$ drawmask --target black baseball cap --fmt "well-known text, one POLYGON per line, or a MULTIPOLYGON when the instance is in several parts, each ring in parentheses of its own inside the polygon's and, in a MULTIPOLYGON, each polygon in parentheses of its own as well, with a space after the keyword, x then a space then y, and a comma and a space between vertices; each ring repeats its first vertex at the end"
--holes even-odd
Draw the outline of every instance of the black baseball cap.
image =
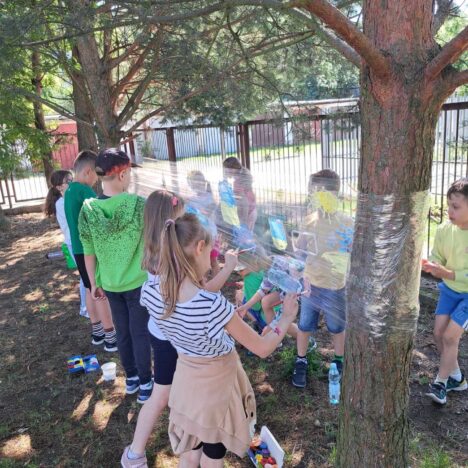
POLYGON ((132 162, 128 155, 123 151, 116 148, 109 148, 103 150, 98 153, 96 161, 95 168, 96 173, 100 176, 109 176, 117 173, 129 167, 142 167, 132 162))

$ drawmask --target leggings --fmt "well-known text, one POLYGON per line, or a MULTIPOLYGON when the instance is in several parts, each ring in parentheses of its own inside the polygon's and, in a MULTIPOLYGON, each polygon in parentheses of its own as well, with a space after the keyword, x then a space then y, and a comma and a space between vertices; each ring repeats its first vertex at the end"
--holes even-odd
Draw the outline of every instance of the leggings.
POLYGON ((222 443, 208 443, 202 442, 192 450, 197 450, 201 448, 203 453, 210 459, 221 459, 225 457, 227 451, 225 447, 222 443))

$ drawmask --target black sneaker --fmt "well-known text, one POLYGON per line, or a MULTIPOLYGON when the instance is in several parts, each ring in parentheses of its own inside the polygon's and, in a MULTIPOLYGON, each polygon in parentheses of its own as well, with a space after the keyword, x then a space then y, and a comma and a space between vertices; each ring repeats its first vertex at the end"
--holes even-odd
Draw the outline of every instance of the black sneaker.
POLYGON ((341 376, 342 376, 343 366, 343 362, 340 360, 333 359, 332 363, 335 363, 338 371, 340 375, 341 376))
POLYGON ((447 394, 446 388, 444 384, 440 382, 434 382, 436 383, 429 384, 429 392, 426 393, 426 396, 430 397, 433 401, 442 405, 446 404, 446 392, 447 394))
POLYGON ((114 352, 118 351, 118 348, 116 342, 114 342, 112 343, 105 340, 104 341, 104 350, 107 352, 114 352))
POLYGON ((307 359, 299 358, 296 361, 293 374, 292 383, 294 387, 300 388, 304 388, 306 385, 307 368, 308 364, 307 359))
POLYGON ((105 339, 105 335, 103 333, 102 335, 92 334, 92 344, 95 345, 101 345, 103 344, 105 339))
POLYGON ((448 378, 446 390, 447 392, 454 391, 462 391, 467 389, 468 385, 467 380, 466 380, 464 375, 462 374, 460 382, 455 379, 451 377, 448 378))

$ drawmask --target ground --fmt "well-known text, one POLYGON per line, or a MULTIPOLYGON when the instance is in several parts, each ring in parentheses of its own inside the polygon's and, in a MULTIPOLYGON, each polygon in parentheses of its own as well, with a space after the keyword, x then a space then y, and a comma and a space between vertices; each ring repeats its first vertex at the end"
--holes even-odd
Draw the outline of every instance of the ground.
MULTIPOLYGON (((66 360, 70 355, 96 353, 100 363, 118 358, 90 345, 88 322, 78 315, 78 287, 77 274, 65 268, 64 259, 46 260, 45 253, 60 249, 61 237, 57 225, 38 214, 11 217, 12 229, 10 233, 0 235, 0 307, 2 312, 0 316, 0 467, 33 466, 50 467, 116 467, 123 448, 131 440, 139 409, 134 396, 125 397, 123 375, 121 369, 115 384, 104 383, 99 372, 72 378, 67 375, 66 360)), ((294 351, 293 343, 288 341, 268 359, 263 361, 240 350, 241 358, 249 374, 257 396, 259 426, 266 424, 286 451, 286 467, 333 467, 338 408, 329 406, 327 399, 327 380, 324 370, 331 352, 327 335, 322 329, 317 336, 318 352, 311 355, 310 387, 303 391, 293 388, 290 383, 294 351)), ((435 283, 426 279, 423 283, 421 301, 422 305, 412 367, 410 410, 412 467, 433 468, 468 466, 468 392, 449 395, 449 401, 445 408, 436 407, 424 397, 426 385, 436 372, 437 356, 431 334, 436 293, 435 283)), ((175 467, 177 462, 168 445, 166 415, 155 430, 147 451, 151 467, 175 467)), ((468 369, 468 341, 465 337, 460 350, 462 368, 468 369)), ((232 456, 226 461, 230 467, 249 467, 248 461, 232 456)), ((232 288, 224 292, 232 297, 232 288)))

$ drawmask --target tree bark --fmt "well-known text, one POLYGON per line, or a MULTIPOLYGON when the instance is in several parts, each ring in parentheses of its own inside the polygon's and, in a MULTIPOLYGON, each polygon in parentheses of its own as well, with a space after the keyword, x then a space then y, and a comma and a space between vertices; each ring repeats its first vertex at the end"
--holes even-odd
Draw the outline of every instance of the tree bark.
MULTIPOLYGON (((33 85, 35 94, 41 98, 42 93, 42 84, 43 72, 41 69, 40 54, 35 50, 33 50, 31 58, 33 78, 31 79, 33 85)), ((35 127, 42 132, 47 133, 43 108, 41 103, 33 99, 33 106, 35 127)), ((50 176, 54 170, 53 161, 53 156, 51 151, 46 152, 42 152, 41 156, 44 172, 48 186, 50 186, 50 176)))
POLYGON ((391 74, 384 78, 364 64, 361 70, 361 94, 362 141, 359 185, 360 193, 347 294, 348 321, 337 455, 337 467, 408 467, 408 426, 407 413, 409 376, 413 342, 419 311, 418 295, 420 276, 420 263, 427 209, 427 192, 430 186, 431 168, 438 114, 447 92, 440 77, 429 82, 424 76, 424 69, 438 50, 431 33, 432 0, 380 2, 365 0, 363 6, 364 32, 371 41, 391 62, 391 74))
MULTIPOLYGON (((73 73, 72 71, 73 97, 75 115, 81 120, 90 124, 89 126, 81 122, 77 122, 77 131, 78 147, 80 151, 88 149, 96 152, 98 149, 97 139, 94 130, 93 120, 93 115, 88 96, 85 79, 81 73, 73 73)), ((79 64, 79 55, 76 46, 72 49, 73 57, 74 57, 79 64)))

